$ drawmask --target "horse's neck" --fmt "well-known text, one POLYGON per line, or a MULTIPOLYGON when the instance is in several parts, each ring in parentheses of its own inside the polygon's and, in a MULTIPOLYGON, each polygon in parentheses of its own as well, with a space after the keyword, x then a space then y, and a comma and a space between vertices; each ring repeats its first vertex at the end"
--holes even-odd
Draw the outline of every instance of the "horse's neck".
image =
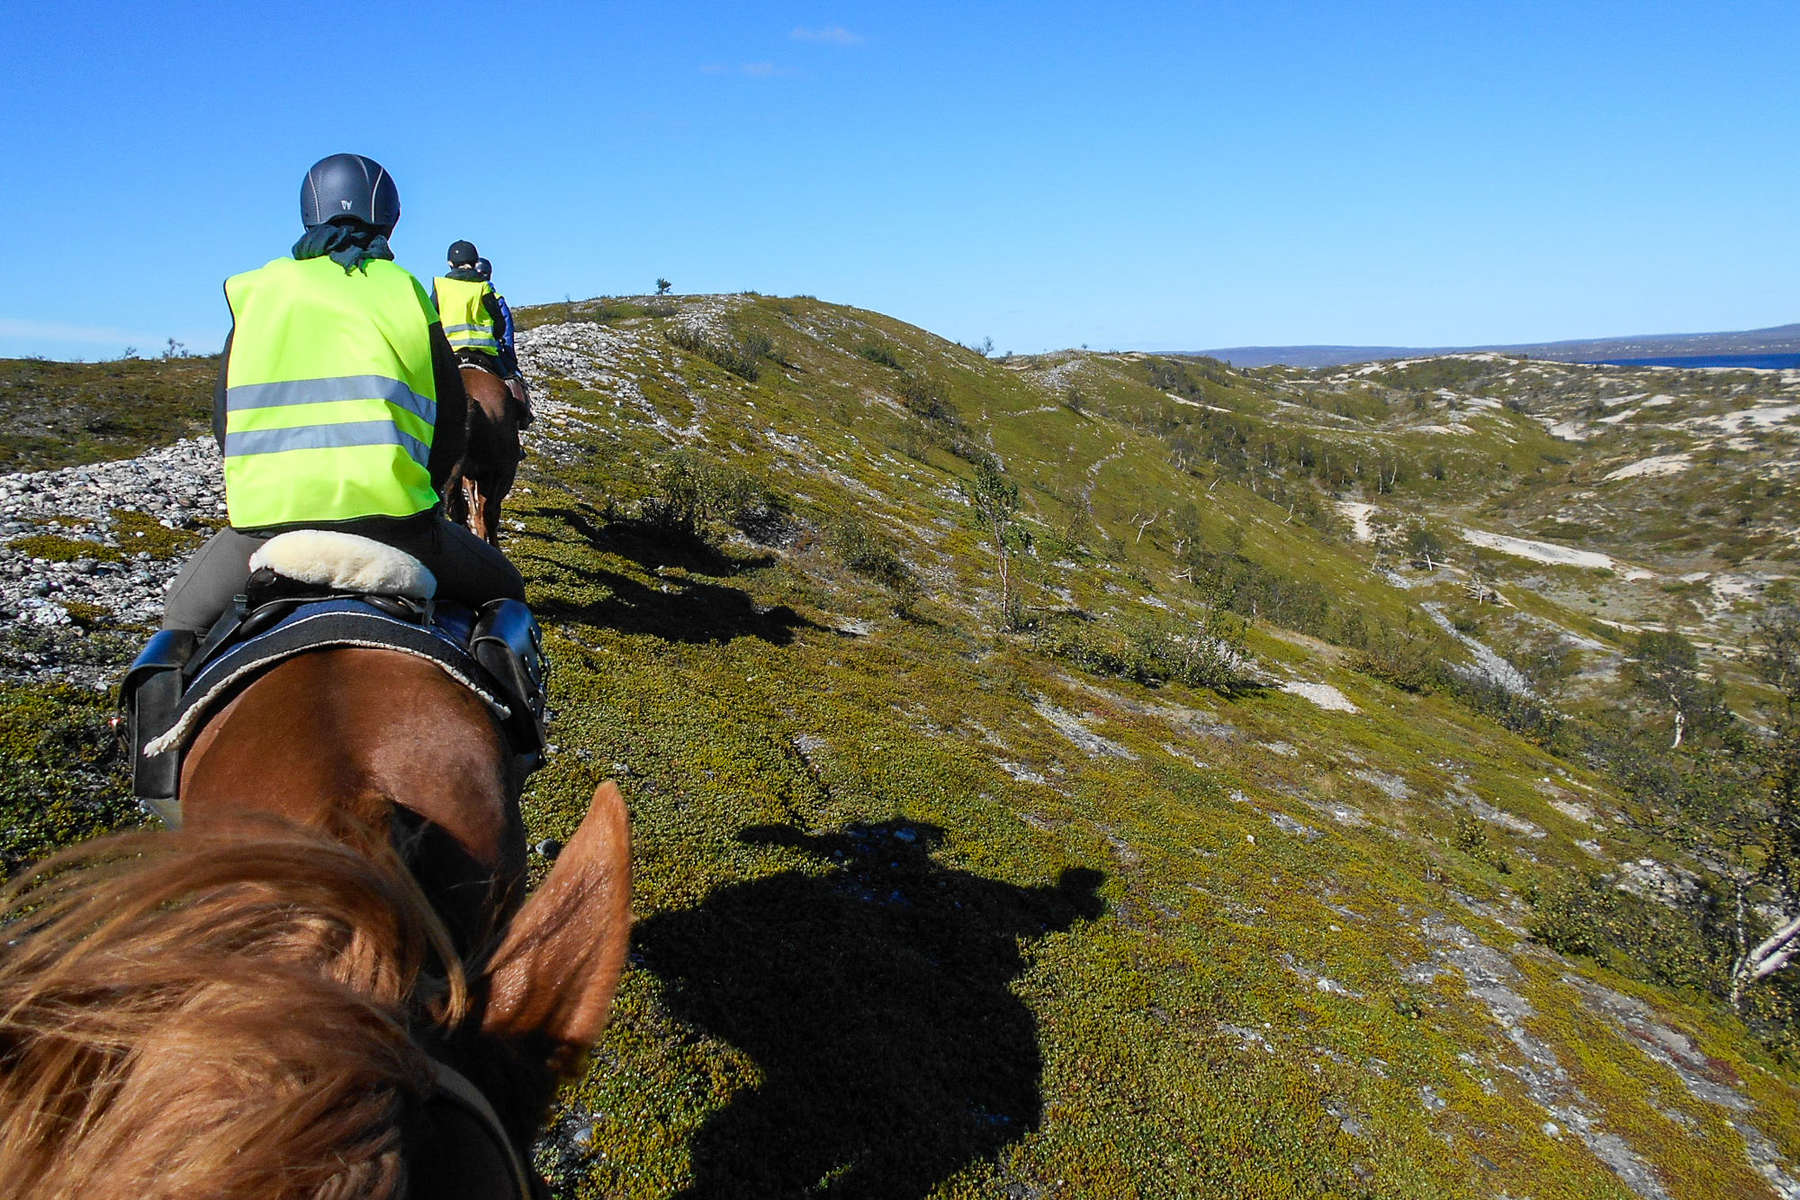
POLYGON ((369 856, 383 855, 395 846, 462 945, 475 946, 492 931, 498 905, 510 904, 524 865, 524 840, 504 738, 480 700, 426 660, 382 650, 350 648, 297 655, 254 682, 206 724, 187 754, 181 788, 184 823, 202 828, 258 812, 313 828, 369 856))

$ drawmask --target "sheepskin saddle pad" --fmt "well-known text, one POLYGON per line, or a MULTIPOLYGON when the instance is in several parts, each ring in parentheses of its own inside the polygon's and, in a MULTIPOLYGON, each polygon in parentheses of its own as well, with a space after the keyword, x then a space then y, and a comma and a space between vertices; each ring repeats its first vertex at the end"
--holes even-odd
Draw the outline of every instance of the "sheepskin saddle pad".
POLYGON ((277 535, 256 551, 250 560, 251 571, 264 568, 298 582, 346 593, 398 596, 420 601, 434 597, 437 583, 433 573, 414 557, 391 546, 359 535, 327 530, 300 530, 277 535))

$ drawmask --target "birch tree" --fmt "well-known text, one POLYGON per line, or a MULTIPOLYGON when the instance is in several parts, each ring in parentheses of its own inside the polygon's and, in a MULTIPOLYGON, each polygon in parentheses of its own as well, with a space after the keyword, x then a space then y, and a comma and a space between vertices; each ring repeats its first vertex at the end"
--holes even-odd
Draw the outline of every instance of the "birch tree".
POLYGON ((1739 850, 1734 872, 1736 953, 1731 974, 1731 1002, 1741 1008, 1744 989, 1786 967, 1800 952, 1800 607, 1789 604, 1766 610, 1756 621, 1756 641, 1747 659, 1774 697, 1759 712, 1765 730, 1750 743, 1749 762, 1727 816, 1739 850), (1767 935, 1754 945, 1749 945, 1756 907, 1780 913, 1767 935))
POLYGON ((1698 653, 1692 643, 1678 632, 1647 631, 1639 634, 1632 655, 1624 665, 1625 677, 1639 694, 1670 714, 1673 732, 1669 749, 1679 749, 1697 724, 1712 728, 1730 719, 1723 702, 1723 687, 1699 673, 1698 653))
POLYGON ((993 554, 1000 590, 1000 609, 999 628, 1007 632, 1021 627, 1023 616, 1017 581, 1016 558, 1030 547, 1030 534, 1017 520, 1019 492, 1017 483, 1008 478, 998 460, 989 454, 977 462, 975 478, 962 484, 961 488, 986 536, 993 554))

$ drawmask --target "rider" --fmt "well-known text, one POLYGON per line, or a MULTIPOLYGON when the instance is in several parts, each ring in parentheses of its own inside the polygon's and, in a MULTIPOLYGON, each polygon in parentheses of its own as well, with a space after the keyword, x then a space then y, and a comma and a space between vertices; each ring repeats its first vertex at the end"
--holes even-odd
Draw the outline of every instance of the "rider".
POLYGON ((457 240, 447 250, 448 272, 433 279, 430 297, 445 322, 445 334, 459 361, 499 373, 501 311, 494 290, 477 271, 478 253, 476 247, 466 240, 457 240))
POLYGON ((215 394, 214 429, 222 450, 229 526, 215 534, 184 567, 168 594, 163 628, 204 632, 222 615, 247 582, 250 556, 276 533, 297 529, 332 529, 362 535, 411 553, 438 578, 438 597, 475 606, 500 598, 524 599, 523 579, 501 552, 442 516, 439 493, 462 452, 467 401, 453 352, 422 286, 393 260, 387 241, 401 212, 396 187, 381 165, 361 155, 336 154, 313 165, 301 187, 302 236, 288 256, 226 280, 225 291, 233 318, 215 394))
MULTIPOLYGON (((500 348, 499 361, 506 374, 506 382, 520 410, 519 428, 528 428, 535 419, 524 377, 516 356, 515 330, 512 312, 504 297, 495 290, 493 294, 499 315, 498 327, 500 348)), ((492 266, 488 259, 481 257, 476 259, 475 270, 481 279, 491 284, 492 266)))
POLYGON ((432 298, 445 322, 445 331, 459 362, 487 370, 505 380, 521 409, 519 427, 524 429, 532 420, 528 403, 524 400, 522 382, 508 333, 510 314, 479 268, 480 259, 473 243, 459 239, 447 248, 449 272, 433 279, 432 298))

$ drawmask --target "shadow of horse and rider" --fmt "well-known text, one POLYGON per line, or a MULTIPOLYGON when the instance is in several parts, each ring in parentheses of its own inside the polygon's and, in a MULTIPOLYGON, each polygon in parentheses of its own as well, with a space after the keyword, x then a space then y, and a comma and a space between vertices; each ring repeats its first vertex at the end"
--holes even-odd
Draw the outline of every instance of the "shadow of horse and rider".
POLYGON ((1052 886, 1024 887, 942 865, 933 858, 946 834, 934 825, 895 820, 812 835, 788 826, 756 826, 739 833, 739 841, 806 855, 831 869, 796 869, 716 889, 695 907, 652 915, 634 929, 632 958, 662 980, 664 1005, 681 1020, 740 1049, 757 1063, 761 1081, 736 1095, 698 1130, 691 1143, 693 1180, 684 1200, 756 1196, 919 1197, 967 1165, 990 1157, 1039 1126, 1042 1113, 1037 1020, 1010 987, 1027 966, 1020 944, 1101 914, 1098 871, 1071 868, 1052 886))
MULTIPOLYGON (((1019 886, 939 864, 946 831, 934 825, 894 819, 812 834, 787 825, 758 825, 739 832, 739 842, 813 860, 811 865, 716 888, 695 907, 655 914, 635 925, 632 959, 662 982, 662 1003, 680 1021, 732 1045, 755 1062, 761 1081, 735 1095, 695 1133, 690 1146, 693 1180, 683 1200, 812 1195, 909 1198, 923 1195, 965 1166, 990 1157, 1039 1126, 1042 1110, 1036 1017, 1011 988, 1027 965, 1020 945, 1102 914, 1099 871, 1071 868, 1050 886, 1019 886)), ((675 537, 636 521, 606 520, 584 506, 539 510, 586 547, 625 559, 654 578, 668 567, 679 572, 659 587, 614 570, 542 559, 532 562, 542 615, 690 643, 719 643, 746 635, 786 646, 800 629, 824 629, 784 606, 762 609, 726 579, 773 562, 771 556, 733 557, 700 539, 675 537)))
POLYGON ((826 631, 827 627, 805 618, 787 605, 760 607, 746 591, 722 582, 739 573, 774 564, 773 555, 730 556, 697 537, 679 535, 636 520, 605 520, 582 508, 550 507, 536 513, 568 528, 583 547, 619 556, 653 576, 665 568, 678 568, 679 574, 651 583, 599 565, 574 565, 529 551, 515 552, 513 557, 535 579, 534 608, 542 620, 574 622, 689 644, 719 644, 751 636, 777 646, 789 645, 799 630, 826 631))

